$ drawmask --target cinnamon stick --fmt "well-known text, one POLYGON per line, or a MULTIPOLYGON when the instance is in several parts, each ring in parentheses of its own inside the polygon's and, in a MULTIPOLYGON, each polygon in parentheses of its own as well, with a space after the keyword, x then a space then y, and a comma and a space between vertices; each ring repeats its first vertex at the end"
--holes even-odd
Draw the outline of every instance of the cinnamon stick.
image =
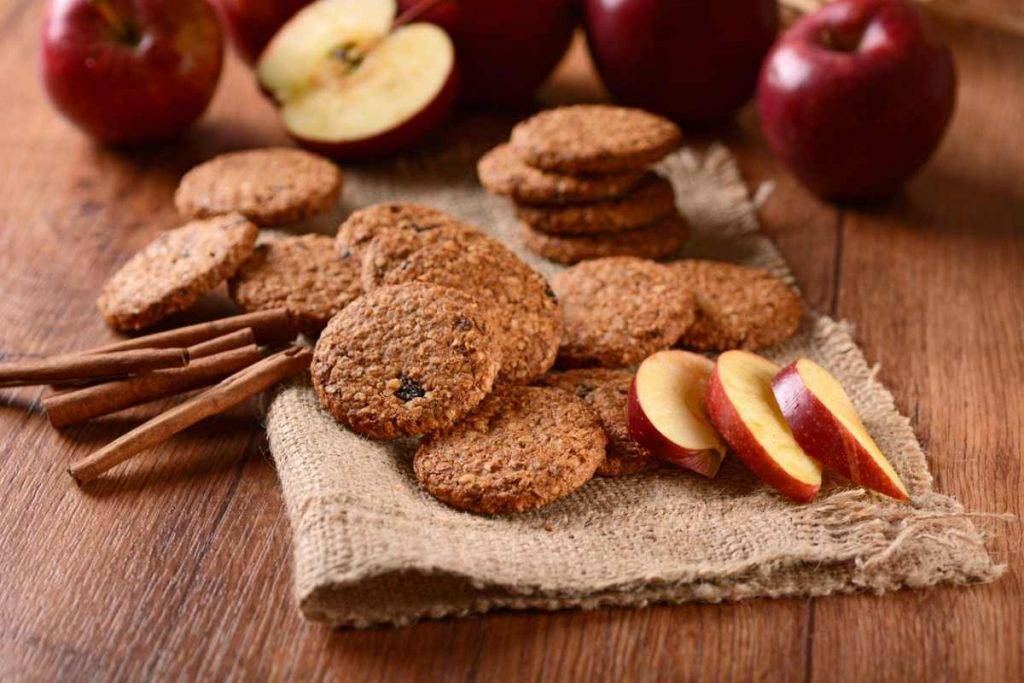
POLYGON ((64 427, 146 403, 153 400, 173 396, 214 383, 261 360, 261 354, 257 345, 252 344, 193 360, 187 368, 164 370, 159 370, 136 377, 54 394, 43 399, 43 406, 53 427, 64 427))
POLYGON ((235 349, 255 344, 256 340, 253 330, 248 327, 187 347, 191 361, 212 356, 228 350, 235 349))
POLYGON ((258 342, 267 346, 291 341, 295 338, 297 331, 287 310, 279 308, 223 318, 121 341, 89 350, 83 353, 90 354, 108 353, 130 349, 150 348, 185 347, 195 345, 243 328, 251 328, 258 342))
MULTIPOLYGON (((219 353, 226 350, 235 349, 255 343, 255 338, 251 328, 244 329, 229 333, 186 348, 191 361, 219 353)), ((65 381, 55 381, 51 383, 55 394, 66 393, 69 388, 73 390, 83 387, 114 379, 121 379, 118 377, 96 377, 85 380, 65 381)), ((86 355, 96 355, 88 351, 86 355)))
POLYGON ((231 376, 205 391, 136 428, 89 456, 71 465, 68 471, 78 484, 90 481, 143 450, 158 445, 172 436, 207 417, 220 413, 283 380, 308 369, 312 356, 311 349, 293 346, 288 349, 273 355, 231 376))
POLYGON ((72 354, 55 356, 47 359, 0 364, 0 386, 22 386, 81 380, 126 376, 164 368, 188 366, 190 358, 187 349, 177 348, 151 349, 147 348, 92 355, 72 354))

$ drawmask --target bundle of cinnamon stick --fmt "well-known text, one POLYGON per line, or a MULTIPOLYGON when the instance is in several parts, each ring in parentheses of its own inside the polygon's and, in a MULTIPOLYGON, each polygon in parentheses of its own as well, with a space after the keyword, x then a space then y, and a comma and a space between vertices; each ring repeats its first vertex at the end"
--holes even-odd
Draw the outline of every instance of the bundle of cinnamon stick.
POLYGON ((69 473, 79 484, 91 480, 141 451, 155 446, 200 420, 223 411, 308 368, 312 355, 309 349, 295 345, 265 356, 264 350, 293 341, 297 331, 286 309, 275 309, 229 317, 123 341, 90 350, 43 359, 0 364, 0 387, 51 384, 55 390, 43 400, 43 406, 54 428, 71 425, 156 400, 203 388, 209 388, 127 433, 69 468, 69 473))

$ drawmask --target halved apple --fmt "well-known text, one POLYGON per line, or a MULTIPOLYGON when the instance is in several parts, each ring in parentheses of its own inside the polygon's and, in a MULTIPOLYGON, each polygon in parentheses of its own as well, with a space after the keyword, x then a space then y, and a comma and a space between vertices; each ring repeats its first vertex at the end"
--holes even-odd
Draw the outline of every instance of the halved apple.
POLYGON ((787 366, 774 377, 772 387, 777 403, 797 442, 810 455, 855 483, 900 500, 909 499, 907 489, 891 464, 875 443, 860 419, 852 402, 840 383, 827 370, 810 360, 802 358, 787 366))
POLYGON ((436 25, 417 22, 395 27, 396 0, 319 0, 300 11, 282 27, 263 52, 256 70, 260 86, 277 101, 285 128, 299 144, 335 158, 357 158, 387 154, 405 146, 439 126, 451 111, 456 99, 457 75, 454 46, 446 33, 436 25))
POLYGON ((711 421, 736 454, 756 476, 793 500, 806 503, 815 496, 821 485, 821 466, 804 451, 796 440, 779 408, 772 391, 772 381, 780 369, 777 365, 752 353, 738 350, 725 352, 718 357, 709 382, 706 405, 711 421))
POLYGON ((725 454, 725 446, 710 423, 703 403, 714 363, 702 355, 680 350, 665 350, 653 354, 642 362, 631 384, 627 404, 627 424, 632 438, 658 457, 708 477, 714 477, 725 454))

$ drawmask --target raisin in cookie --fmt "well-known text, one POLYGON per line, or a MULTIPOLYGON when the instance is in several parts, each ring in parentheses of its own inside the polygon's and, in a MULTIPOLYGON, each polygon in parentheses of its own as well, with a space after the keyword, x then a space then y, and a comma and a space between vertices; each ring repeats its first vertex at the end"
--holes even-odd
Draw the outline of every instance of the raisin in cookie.
POLYGON ((317 342, 311 369, 313 385, 323 407, 354 432, 369 437, 388 439, 400 436, 416 436, 451 426, 478 404, 491 389, 501 363, 500 349, 492 332, 492 312, 476 298, 459 290, 422 283, 381 287, 357 299, 332 319, 317 342))

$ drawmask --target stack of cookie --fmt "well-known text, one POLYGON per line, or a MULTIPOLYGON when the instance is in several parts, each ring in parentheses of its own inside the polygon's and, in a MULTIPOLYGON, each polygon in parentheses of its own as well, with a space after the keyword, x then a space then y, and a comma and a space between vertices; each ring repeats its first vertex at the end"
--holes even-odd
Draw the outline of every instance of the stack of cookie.
POLYGON ((685 222, 676 209, 673 187, 649 167, 680 146, 681 131, 670 121, 640 110, 602 105, 580 105, 547 110, 515 126, 510 141, 488 152, 477 164, 481 184, 492 193, 508 196, 514 201, 526 246, 537 255, 565 264, 607 256, 624 255, 658 259, 676 252, 689 236, 685 222))

